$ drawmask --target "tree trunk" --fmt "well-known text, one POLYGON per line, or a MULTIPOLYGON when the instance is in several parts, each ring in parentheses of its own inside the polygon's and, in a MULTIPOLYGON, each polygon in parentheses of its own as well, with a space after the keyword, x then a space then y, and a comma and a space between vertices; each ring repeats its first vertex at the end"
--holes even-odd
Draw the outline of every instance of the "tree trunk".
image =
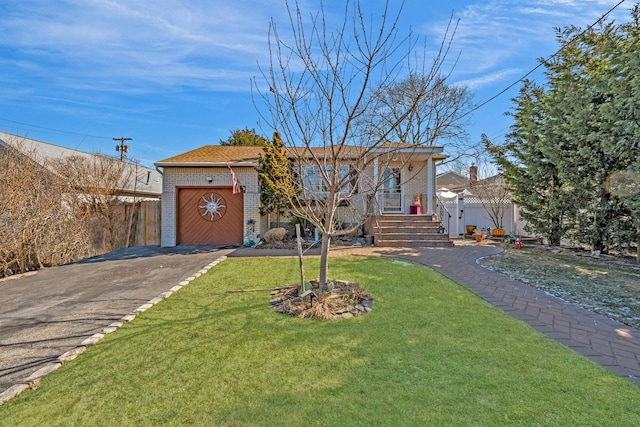
POLYGON ((320 269, 319 286, 322 294, 327 288, 328 262, 328 255, 330 243, 330 239, 326 233, 323 233, 321 241, 320 269))
POLYGON ((548 238, 550 246, 556 246, 560 245, 561 239, 563 234, 562 231, 562 227, 560 223, 562 221, 558 218, 554 218, 554 219, 550 228, 548 238))
POLYGON ((302 248, 301 229, 300 224, 295 224, 296 234, 296 240, 299 260, 300 276, 300 286, 299 291, 301 295, 305 291, 304 282, 304 276, 303 253, 302 248))
POLYGON ((129 213, 125 240, 124 244, 124 248, 129 248, 130 244, 130 240, 132 231, 133 219, 134 215, 134 211, 137 202, 136 202, 134 198, 134 202, 131 204, 129 213))

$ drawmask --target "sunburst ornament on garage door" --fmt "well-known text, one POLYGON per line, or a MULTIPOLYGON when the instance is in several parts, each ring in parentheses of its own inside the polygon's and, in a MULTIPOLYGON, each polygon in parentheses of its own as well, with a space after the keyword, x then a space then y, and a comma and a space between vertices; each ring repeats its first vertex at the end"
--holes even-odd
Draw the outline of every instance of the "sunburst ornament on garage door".
POLYGON ((198 203, 198 211, 201 217, 209 221, 215 221, 221 219, 225 214, 227 209, 226 202, 223 196, 217 193, 212 193, 209 195, 203 195, 198 203))

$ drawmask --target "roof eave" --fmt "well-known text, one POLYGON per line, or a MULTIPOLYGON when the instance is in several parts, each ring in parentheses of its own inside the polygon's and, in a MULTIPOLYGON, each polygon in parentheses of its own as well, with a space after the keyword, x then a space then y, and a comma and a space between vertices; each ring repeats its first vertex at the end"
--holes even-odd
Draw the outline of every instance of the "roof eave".
POLYGON ((397 147, 379 147, 372 150, 372 152, 387 152, 385 151, 393 152, 426 153, 440 153, 444 151, 444 146, 424 145, 425 146, 397 147))
POLYGON ((171 167, 225 167, 229 166, 238 167, 256 167, 260 165, 256 162, 157 162, 153 164, 158 167, 164 167, 162 168, 171 167))

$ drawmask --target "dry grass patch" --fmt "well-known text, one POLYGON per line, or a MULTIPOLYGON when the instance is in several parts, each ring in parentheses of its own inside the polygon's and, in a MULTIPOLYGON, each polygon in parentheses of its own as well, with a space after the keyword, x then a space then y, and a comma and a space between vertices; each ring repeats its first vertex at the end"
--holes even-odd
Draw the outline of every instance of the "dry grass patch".
POLYGON ((509 249, 497 256, 486 258, 481 261, 482 265, 547 292, 553 295, 632 326, 640 327, 640 266, 633 261, 620 258, 604 256, 597 258, 591 257, 588 252, 539 246, 528 246, 521 250, 509 249))

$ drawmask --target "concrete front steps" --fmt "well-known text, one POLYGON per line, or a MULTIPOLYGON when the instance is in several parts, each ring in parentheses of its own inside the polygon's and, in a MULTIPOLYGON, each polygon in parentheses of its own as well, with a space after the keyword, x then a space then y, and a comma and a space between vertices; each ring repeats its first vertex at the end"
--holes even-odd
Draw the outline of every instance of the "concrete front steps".
POLYGON ((378 217, 377 220, 372 221, 372 228, 374 236, 374 242, 376 246, 389 247, 441 247, 454 246, 448 234, 440 233, 440 222, 427 215, 387 214, 378 217))

